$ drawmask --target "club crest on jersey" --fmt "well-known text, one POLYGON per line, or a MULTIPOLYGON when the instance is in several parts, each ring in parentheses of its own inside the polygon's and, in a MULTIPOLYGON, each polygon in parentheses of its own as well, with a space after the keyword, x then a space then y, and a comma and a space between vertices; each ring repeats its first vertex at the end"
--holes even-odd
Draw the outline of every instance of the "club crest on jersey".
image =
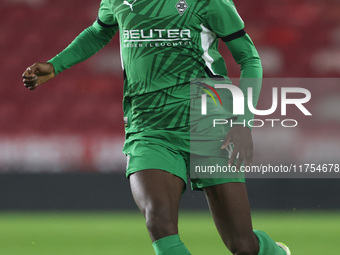
POLYGON ((185 11, 187 10, 188 6, 187 2, 184 0, 179 0, 176 5, 176 9, 178 10, 180 16, 182 16, 185 11))

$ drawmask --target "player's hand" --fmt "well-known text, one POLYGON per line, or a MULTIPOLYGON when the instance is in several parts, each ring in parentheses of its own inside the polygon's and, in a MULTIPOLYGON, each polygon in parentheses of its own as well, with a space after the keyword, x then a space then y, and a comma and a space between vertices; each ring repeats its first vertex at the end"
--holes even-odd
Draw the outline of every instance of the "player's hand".
POLYGON ((24 86, 30 90, 33 90, 38 86, 48 81, 54 77, 55 75, 55 71, 53 65, 49 63, 43 63, 39 62, 34 64, 26 69, 22 76, 23 80, 24 86))
POLYGON ((242 126, 240 125, 236 125, 231 128, 227 135, 223 145, 222 145, 221 149, 226 149, 229 144, 232 143, 234 144, 234 148, 228 164, 231 165, 233 164, 237 156, 238 154, 239 156, 236 167, 239 171, 242 163, 245 162, 245 166, 250 166, 252 162, 253 152, 253 144, 251 130, 247 127, 242 126))

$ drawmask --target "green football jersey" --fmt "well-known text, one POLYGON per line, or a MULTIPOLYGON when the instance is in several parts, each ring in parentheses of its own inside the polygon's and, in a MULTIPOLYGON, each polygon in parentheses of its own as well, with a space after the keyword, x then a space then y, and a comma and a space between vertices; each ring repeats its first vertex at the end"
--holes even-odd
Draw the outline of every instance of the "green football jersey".
POLYGON ((98 18, 98 23, 107 26, 118 26, 120 33, 120 38, 122 66, 125 71, 127 83, 125 89, 125 95, 132 96, 148 93, 189 82, 192 77, 204 77, 208 74, 212 75, 227 76, 225 63, 218 51, 218 38, 223 38, 243 30, 244 24, 231 0, 162 0, 158 1, 142 0, 102 0, 98 18))
POLYGON ((227 77, 227 70, 224 60, 218 51, 218 39, 221 38, 226 41, 245 35, 244 24, 231 0, 162 0, 158 1, 142 0, 102 0, 97 22, 104 27, 111 27, 115 30, 119 29, 122 66, 125 75, 124 90, 124 112, 127 130, 131 132, 140 131, 146 129, 157 129, 182 127, 188 125, 189 111, 189 84, 191 79, 199 77, 227 77))

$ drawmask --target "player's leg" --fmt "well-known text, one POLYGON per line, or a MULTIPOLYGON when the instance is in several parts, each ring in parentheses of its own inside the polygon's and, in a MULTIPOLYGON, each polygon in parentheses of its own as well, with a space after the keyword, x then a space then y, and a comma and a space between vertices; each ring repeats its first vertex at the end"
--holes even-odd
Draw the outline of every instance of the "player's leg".
POLYGON ((225 183, 204 188, 207 199, 215 224, 224 243, 233 254, 238 255, 286 255, 286 252, 281 248, 265 233, 261 231, 257 231, 253 232, 251 220, 250 209, 245 183, 238 182, 240 183, 225 183))
POLYGON ((204 188, 205 194, 216 226, 223 241, 230 251, 234 254, 240 255, 241 254, 251 254, 258 255, 259 247, 255 234, 253 232, 250 213, 250 209, 246 189, 244 183, 225 183, 204 188))
POLYGON ((130 176, 130 183, 133 197, 138 207, 145 217, 148 230, 152 241, 155 241, 166 236, 178 234, 178 230, 177 226, 178 220, 178 212, 180 199, 184 184, 182 179, 165 171, 159 170, 143 170, 135 173, 130 176))
POLYGON ((178 237, 178 214, 180 199, 185 184, 182 179, 168 172, 160 170, 153 170, 149 169, 136 172, 130 175, 130 183, 133 196, 137 205, 145 217, 148 231, 153 242, 153 246, 157 255, 186 255, 190 253, 178 237))

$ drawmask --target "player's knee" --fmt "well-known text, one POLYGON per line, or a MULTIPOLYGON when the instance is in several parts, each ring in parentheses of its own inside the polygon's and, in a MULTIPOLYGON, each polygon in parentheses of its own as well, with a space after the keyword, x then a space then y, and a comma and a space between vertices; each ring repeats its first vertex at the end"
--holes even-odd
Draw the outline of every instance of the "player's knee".
POLYGON ((175 218, 172 214, 171 216, 170 210, 160 206, 156 207, 158 208, 150 208, 146 209, 145 215, 146 221, 146 225, 148 230, 151 235, 156 237, 159 238, 174 234, 177 232, 177 224, 175 218))
POLYGON ((228 247, 232 254, 237 255, 257 255, 259 251, 259 247, 257 241, 253 239, 239 238, 232 240, 228 245, 228 247))

